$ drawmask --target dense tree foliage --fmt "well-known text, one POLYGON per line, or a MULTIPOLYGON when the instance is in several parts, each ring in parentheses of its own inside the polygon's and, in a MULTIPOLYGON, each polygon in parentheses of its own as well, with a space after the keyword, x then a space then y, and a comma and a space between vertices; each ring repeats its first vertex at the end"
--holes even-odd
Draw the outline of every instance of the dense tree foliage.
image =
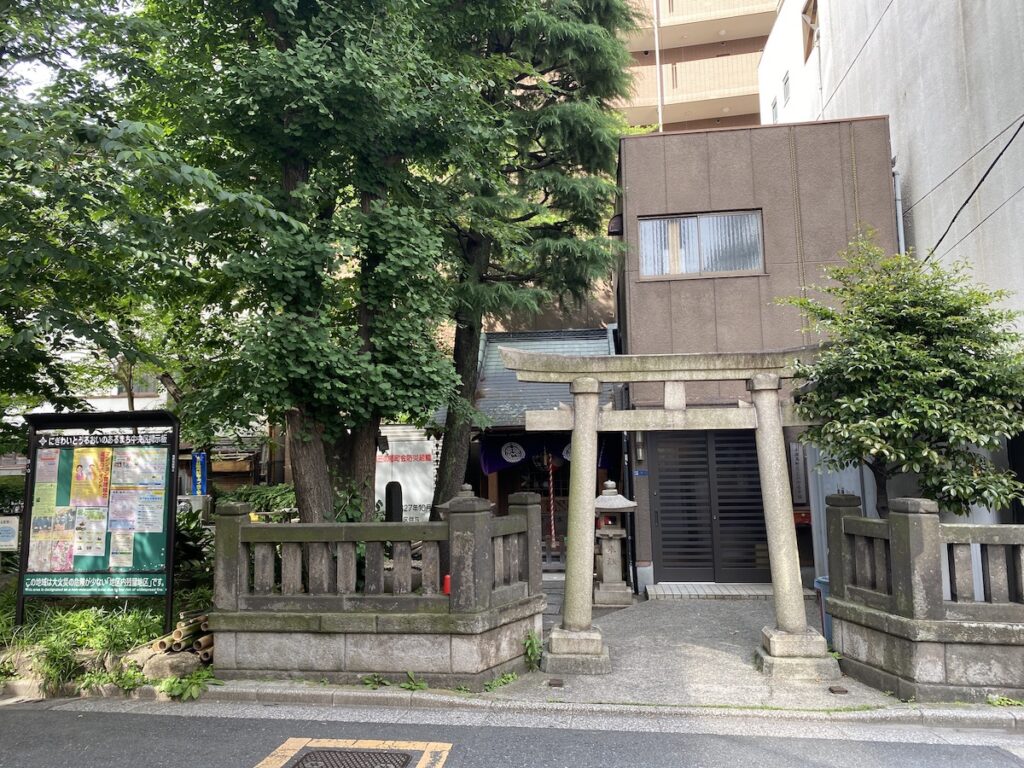
POLYGON ((456 289, 454 361, 461 385, 447 412, 435 503, 451 498, 464 480, 474 413, 479 348, 483 318, 581 300, 600 278, 610 275, 618 254, 613 241, 603 235, 617 190, 614 176, 623 121, 611 104, 629 93, 628 54, 620 38, 634 23, 626 0, 538 0, 528 3, 507 25, 496 25, 466 43, 468 52, 484 61, 507 57, 508 65, 499 69, 500 78, 486 84, 481 96, 507 130, 500 148, 500 178, 496 181, 463 174, 454 175, 448 189, 453 196, 451 252, 456 289))
POLYGON ((188 436, 200 444, 220 433, 287 424, 300 514, 309 521, 331 515, 339 488, 356 494, 366 515, 372 514, 376 440, 381 419, 426 419, 444 402, 452 404, 448 444, 462 452, 440 483, 462 480, 482 316, 580 297, 613 263, 616 251, 600 233, 612 202, 619 121, 608 105, 627 90, 625 49, 616 37, 632 23, 625 0, 421 0, 346 0, 329 4, 310 0, 148 0, 134 7, 111 0, 66 0, 49 4, 20 0, 0 23, 0 243, 0 362, 3 366, 5 415, 45 399, 60 407, 77 407, 75 370, 125 380, 146 365, 172 369, 188 436), (456 319, 456 366, 437 342, 439 325, 456 319), (43 65, 52 82, 28 97, 24 75, 30 65, 43 65), (70 365, 83 349, 92 365, 70 365))
POLYGON ((436 327, 451 314, 451 291, 445 272, 446 180, 456 174, 486 185, 495 172, 505 128, 481 94, 508 61, 466 56, 464 45, 482 29, 508 24, 522 10, 518 2, 401 2, 397 0, 351 0, 336 3, 149 0, 140 18, 148 26, 137 68, 128 77, 137 105, 169 128, 176 146, 227 182, 267 198, 291 220, 216 259, 197 251, 193 260, 203 286, 177 329, 178 347, 202 350, 205 356, 182 365, 183 406, 212 430, 266 421, 287 424, 300 514, 310 521, 331 514, 336 486, 356 488, 366 515, 372 514, 377 431, 381 419, 428 415, 449 397, 456 381, 450 363, 436 342, 436 327))
POLYGON ((46 400, 58 408, 81 407, 74 374, 75 351, 84 348, 133 363, 142 353, 129 342, 130 329, 122 324, 120 333, 109 322, 129 303, 150 298, 163 304, 173 298, 189 272, 179 254, 197 241, 224 244, 220 232, 244 222, 256 230, 272 211, 255 198, 228 192, 212 174, 188 165, 167 146, 164 131, 128 112, 117 86, 118 68, 125 64, 121 46, 134 21, 105 0, 45 3, 22 1, 8 4, 0 24, 0 357, 2 450, 21 447, 22 431, 8 417, 46 400), (30 75, 45 84, 31 94, 30 75))
POLYGON ((962 264, 949 270, 906 254, 889 256, 865 235, 852 242, 845 255, 847 264, 828 270, 830 281, 822 290, 834 299, 833 306, 811 299, 792 300, 828 339, 815 363, 797 366, 798 376, 810 385, 797 403, 799 413, 817 423, 804 433, 804 439, 821 447, 832 469, 863 461, 873 474, 878 491, 879 515, 888 515, 887 480, 900 473, 915 473, 923 494, 947 510, 965 514, 973 503, 1002 508, 1023 494, 1024 485, 992 464, 985 452, 999 448, 1003 440, 1024 430, 1024 353, 1013 313, 994 306, 1006 294, 972 285, 962 264))

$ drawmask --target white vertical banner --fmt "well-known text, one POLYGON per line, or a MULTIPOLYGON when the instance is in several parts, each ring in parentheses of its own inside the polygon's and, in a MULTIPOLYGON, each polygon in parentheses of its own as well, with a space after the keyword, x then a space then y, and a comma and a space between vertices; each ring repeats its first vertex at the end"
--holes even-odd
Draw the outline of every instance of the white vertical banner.
POLYGON ((805 506, 809 504, 806 452, 804 445, 795 441, 789 443, 789 464, 793 505, 798 506, 805 506))

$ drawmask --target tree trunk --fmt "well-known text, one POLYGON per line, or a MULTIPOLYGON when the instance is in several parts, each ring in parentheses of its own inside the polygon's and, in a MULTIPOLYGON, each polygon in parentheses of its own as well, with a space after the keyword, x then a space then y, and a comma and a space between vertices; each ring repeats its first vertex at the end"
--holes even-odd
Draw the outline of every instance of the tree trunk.
POLYGON ((129 412, 135 412, 134 382, 133 367, 130 363, 126 363, 126 372, 125 377, 127 404, 127 408, 129 412))
MULTIPOLYGON (((339 460, 335 465, 335 481, 355 490, 360 502, 362 521, 372 521, 375 516, 375 482, 377 447, 377 437, 381 420, 380 415, 374 412, 367 421, 352 428, 345 447, 337 447, 334 452, 339 460)), ((382 260, 382 254, 367 252, 361 267, 361 290, 362 294, 358 308, 358 328, 362 351, 369 353, 372 361, 374 353, 373 333, 376 317, 367 296, 367 283, 382 260)), ((360 199, 361 211, 369 215, 373 202, 381 199, 377 193, 362 191, 360 199)))
POLYGON ((376 512, 375 484, 377 441, 380 423, 380 417, 373 417, 368 422, 351 430, 349 435, 327 446, 332 482, 336 494, 343 496, 355 492, 361 511, 360 519, 365 522, 373 521, 376 512))
POLYGON ((291 464, 300 522, 321 523, 328 519, 333 519, 333 497, 325 449, 322 437, 322 426, 308 420, 300 408, 293 408, 287 412, 287 438, 289 442, 291 464))
MULTIPOLYGON (((482 312, 478 307, 472 306, 457 311, 455 317, 454 365, 461 382, 458 395, 461 407, 448 409, 433 501, 434 505, 446 502, 455 496, 465 481, 472 430, 472 424, 469 414, 474 406, 479 374, 479 348, 482 331, 482 312)), ((465 282, 479 283, 487 267, 490 253, 489 241, 473 239, 467 244, 466 255, 468 266, 465 282)))
POLYGON ((889 512, 887 485, 889 475, 886 467, 877 464, 871 461, 865 462, 871 472, 875 482, 876 490, 876 510, 880 519, 887 519, 889 512))
POLYGON ((353 429, 351 433, 351 453, 349 465, 352 481, 361 503, 362 521, 374 521, 376 512, 375 487, 375 479, 377 451, 377 438, 381 420, 379 416, 373 416, 369 421, 353 429))

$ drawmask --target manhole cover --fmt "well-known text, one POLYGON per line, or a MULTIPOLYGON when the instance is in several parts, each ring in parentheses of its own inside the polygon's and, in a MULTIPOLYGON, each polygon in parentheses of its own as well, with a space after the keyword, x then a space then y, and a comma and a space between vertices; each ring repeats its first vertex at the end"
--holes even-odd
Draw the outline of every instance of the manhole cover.
POLYGON ((407 768, 412 756, 406 753, 382 751, 354 751, 339 749, 315 749, 301 755, 296 762, 292 764, 295 768, 407 768))

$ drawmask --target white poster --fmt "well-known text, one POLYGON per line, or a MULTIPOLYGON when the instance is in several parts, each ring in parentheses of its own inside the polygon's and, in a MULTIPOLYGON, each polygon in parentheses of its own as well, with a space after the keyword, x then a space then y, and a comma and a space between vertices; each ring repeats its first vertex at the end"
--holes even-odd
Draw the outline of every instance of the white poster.
POLYGON ((73 553, 75 557, 103 557, 106 551, 107 509, 100 507, 80 507, 75 510, 76 514, 73 553))
POLYGON ((387 484, 392 481, 399 482, 402 488, 402 516, 404 521, 426 521, 429 517, 434 490, 435 474, 434 461, 437 441, 430 439, 403 439, 392 437, 388 453, 378 453, 376 471, 376 497, 380 504, 384 503, 387 484))
POLYGON ((113 485, 126 486, 141 486, 157 488, 163 488, 165 484, 167 457, 167 449, 162 447, 139 446, 117 447, 114 452, 113 472, 111 481, 113 485))
POLYGON ((15 516, 0 516, 0 552, 5 551, 16 551, 18 547, 19 517, 15 516))
POLYGON ((134 532, 111 532, 110 539, 110 550, 108 562, 110 568, 131 568, 133 564, 134 542, 134 532))

